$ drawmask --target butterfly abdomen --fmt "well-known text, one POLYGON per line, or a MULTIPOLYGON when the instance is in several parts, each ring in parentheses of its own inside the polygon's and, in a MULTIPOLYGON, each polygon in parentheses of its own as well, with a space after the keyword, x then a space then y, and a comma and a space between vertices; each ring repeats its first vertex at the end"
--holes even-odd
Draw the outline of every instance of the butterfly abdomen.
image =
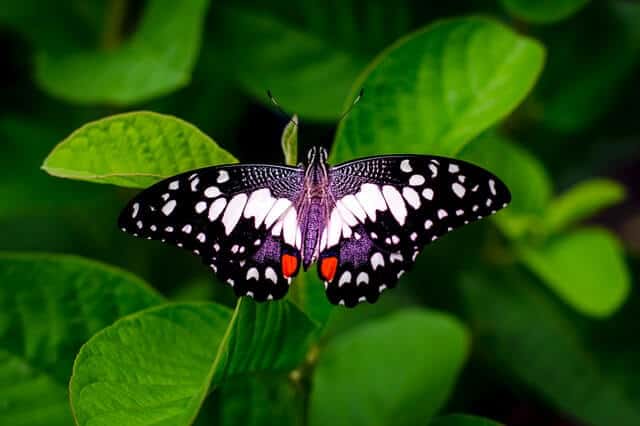
POLYGON ((301 225, 303 232, 303 246, 302 250, 303 264, 305 271, 311 263, 315 260, 321 230, 324 228, 326 221, 326 209, 323 200, 319 198, 312 198, 301 210, 303 219, 301 225))

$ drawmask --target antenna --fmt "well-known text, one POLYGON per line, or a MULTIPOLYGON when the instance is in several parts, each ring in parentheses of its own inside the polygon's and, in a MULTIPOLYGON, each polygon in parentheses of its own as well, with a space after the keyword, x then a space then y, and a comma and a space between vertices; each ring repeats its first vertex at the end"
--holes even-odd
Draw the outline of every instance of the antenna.
MULTIPOLYGON (((267 90, 267 95, 272 104, 277 108, 279 112, 285 116, 289 116, 288 115, 282 108, 276 100, 274 96, 272 94, 270 90, 267 90)), ((289 123, 293 123, 296 127, 297 125, 297 120, 294 120, 295 115, 290 118, 289 123)))
POLYGON ((339 121, 342 121, 352 110, 359 101, 360 101, 364 94, 364 88, 361 88, 358 95, 354 100, 347 110, 340 116, 339 121))

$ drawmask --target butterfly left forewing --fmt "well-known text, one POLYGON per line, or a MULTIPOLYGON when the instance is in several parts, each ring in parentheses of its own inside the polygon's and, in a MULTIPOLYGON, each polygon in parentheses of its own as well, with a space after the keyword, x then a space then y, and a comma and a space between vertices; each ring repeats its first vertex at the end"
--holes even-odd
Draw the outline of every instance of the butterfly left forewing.
POLYGON ((211 268, 222 281, 233 287, 237 296, 247 295, 259 300, 279 299, 286 294, 291 275, 284 275, 282 264, 283 256, 292 256, 299 264, 299 249, 291 237, 291 230, 297 226, 294 203, 301 191, 302 170, 296 168, 264 165, 233 165, 207 168, 189 172, 166 179, 143 191, 130 202, 120 215, 119 224, 122 230, 138 237, 163 241, 188 250, 201 257, 202 261, 211 268))
POLYGON ((330 193, 334 203, 326 229, 329 236, 332 229, 341 229, 340 238, 329 238, 320 245, 319 268, 321 278, 325 279, 330 302, 351 306, 364 301, 374 302, 382 291, 395 286, 400 277, 410 268, 423 247, 448 232, 489 215, 506 206, 510 200, 510 192, 499 179, 484 169, 459 160, 441 157, 415 155, 374 157, 343 164, 331 169, 330 193), (323 262, 332 257, 337 259, 336 268, 331 277, 322 274, 323 262))

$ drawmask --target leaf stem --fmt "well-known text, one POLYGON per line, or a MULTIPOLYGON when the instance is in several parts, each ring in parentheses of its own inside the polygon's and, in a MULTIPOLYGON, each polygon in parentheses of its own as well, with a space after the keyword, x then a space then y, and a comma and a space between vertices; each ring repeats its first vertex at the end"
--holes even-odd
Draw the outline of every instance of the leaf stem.
POLYGON ((105 50, 112 50, 118 47, 122 41, 122 29, 127 9, 126 4, 126 0, 110 0, 106 6, 106 10, 103 30, 100 43, 101 47, 105 50))

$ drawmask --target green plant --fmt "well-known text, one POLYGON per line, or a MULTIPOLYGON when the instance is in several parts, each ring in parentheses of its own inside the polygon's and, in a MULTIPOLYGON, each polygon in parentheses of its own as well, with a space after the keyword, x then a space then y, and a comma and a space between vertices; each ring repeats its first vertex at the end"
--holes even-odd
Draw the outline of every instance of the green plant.
MULTIPOLYGON (((34 87, 21 81, 16 93, 33 93, 39 114, 25 113, 19 102, 0 105, 10 113, 0 119, 0 133, 5 141, 0 158, 0 228, 5 236, 0 255, 0 423, 15 425, 76 425, 305 424, 487 426, 500 424, 487 419, 446 412, 476 412, 473 401, 485 392, 478 380, 489 380, 489 393, 502 385, 587 425, 638 425, 636 369, 629 361, 638 355, 631 330, 638 307, 633 299, 632 272, 638 265, 610 228, 591 218, 625 200, 627 189, 611 178, 602 177, 577 153, 563 154, 561 142, 583 132, 609 131, 594 124, 614 101, 608 95, 628 79, 639 55, 638 5, 612 1, 605 6, 581 0, 556 2, 502 1, 487 7, 470 1, 462 17, 444 19, 410 2, 336 2, 334 11, 307 0, 298 7, 278 1, 267 7, 248 0, 226 4, 148 0, 128 38, 126 16, 133 11, 122 1, 88 2, 86 6, 27 0, 0 8, 0 24, 25 38, 36 49, 34 87), (366 94, 338 127, 331 148, 332 163, 380 153, 404 152, 448 155, 481 165, 505 180, 513 195, 512 206, 491 218, 427 247, 411 273, 377 304, 348 311, 329 305, 314 269, 296 279, 286 300, 261 305, 245 298, 237 300, 200 265, 184 253, 118 235, 115 217, 133 188, 144 188, 161 179, 193 168, 236 162, 253 149, 275 161, 297 162, 299 142, 306 147, 305 118, 323 130, 347 108, 363 86, 366 94), (271 88, 285 109, 298 113, 273 144, 255 128, 247 142, 234 143, 247 125, 246 103, 270 104, 265 89, 271 88), (588 62, 572 26, 593 25, 599 15, 620 42, 588 62), (577 78, 567 74, 564 53, 584 65, 577 78), (60 30, 62 25, 99 42, 101 50, 60 30), (120 265, 118 269, 83 257, 35 252, 69 252, 120 265), (60 13, 59 27, 44 18, 51 9, 60 13), (511 27, 499 4, 519 19, 511 27), (582 166, 576 177, 566 170, 582 166)), ((507 408, 494 417, 507 421, 507 408)))

